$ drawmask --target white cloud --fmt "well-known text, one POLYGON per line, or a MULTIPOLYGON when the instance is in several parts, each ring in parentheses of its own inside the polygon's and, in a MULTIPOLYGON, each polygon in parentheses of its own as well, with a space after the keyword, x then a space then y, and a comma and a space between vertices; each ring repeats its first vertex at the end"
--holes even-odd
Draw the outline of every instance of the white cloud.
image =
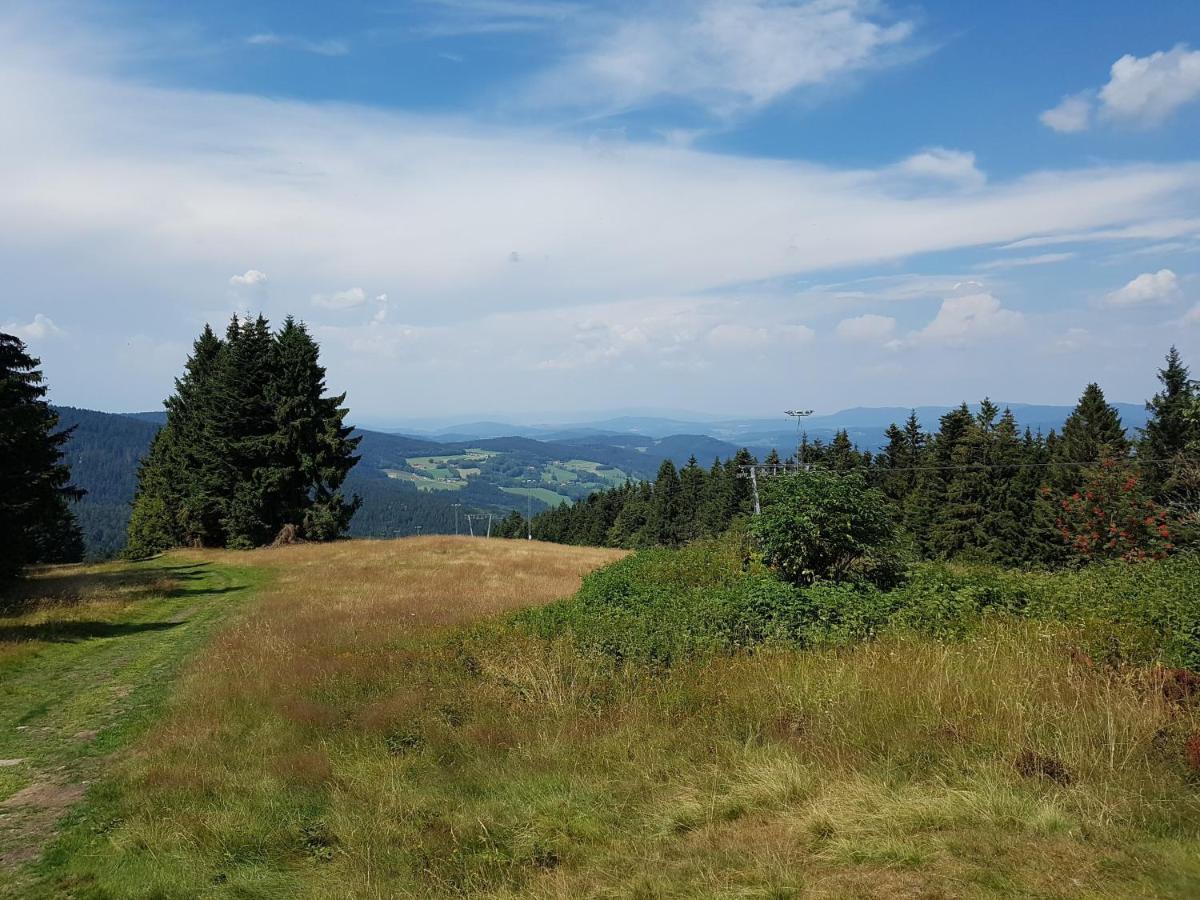
POLYGON ((50 318, 38 312, 31 322, 23 324, 15 323, 6 324, 0 327, 0 331, 14 335, 26 341, 34 341, 57 337, 64 334, 63 330, 56 325, 50 318))
POLYGON ((981 187, 986 181, 986 175, 976 167, 976 158, 974 153, 934 147, 909 157, 897 165, 896 170, 906 175, 919 178, 943 181, 966 187, 981 187))
POLYGON ((311 301, 314 306, 332 310, 344 310, 362 306, 366 301, 366 293, 361 287, 353 287, 348 289, 328 294, 314 294, 311 301))
POLYGON ((1189 325, 1200 323, 1200 302, 1191 307, 1183 317, 1179 320, 1180 324, 1189 325))
POLYGON ((229 280, 230 285, 236 287, 251 287, 261 285, 266 283, 268 279, 265 273, 254 269, 249 269, 244 274, 232 276, 229 280))
POLYGON ((297 50, 323 56, 342 56, 349 53, 349 46, 345 41, 333 39, 319 40, 314 40, 295 35, 266 32, 252 35, 245 39, 245 43, 251 46, 278 47, 297 50))
POLYGON ((538 79, 528 101, 537 105, 553 104, 607 108, 611 111, 636 107, 670 97, 687 99, 722 116, 759 108, 800 88, 822 86, 885 63, 889 54, 907 43, 914 31, 912 22, 891 20, 883 3, 860 0, 701 0, 697 2, 646 5, 639 14, 612 20, 605 28, 590 20, 578 38, 599 34, 560 67, 538 79))
POLYGON ((870 343, 883 343, 893 338, 897 324, 895 318, 874 314, 866 314, 841 320, 836 327, 835 331, 838 337, 846 341, 870 343))
POLYGON ((1040 120, 1043 124, 1055 131, 1062 133, 1077 133, 1085 130, 1091 125, 1092 107, 1093 100, 1089 92, 1066 96, 1058 105, 1041 113, 1040 120))
POLYGON ((1069 243, 1082 243, 1127 240, 1158 240, 1182 237, 1200 237, 1200 218, 1171 218, 1140 222, 1115 228, 1099 228, 1086 231, 1066 231, 1056 234, 1042 234, 1005 244, 1001 249, 1023 249, 1069 243))
POLYGON ((1004 308, 996 297, 986 292, 944 299, 935 318, 914 336, 915 341, 956 346, 961 346, 984 339, 1010 335, 1020 332, 1024 327, 1024 316, 1018 311, 1004 308))
POLYGON ((1180 294, 1179 278, 1174 271, 1164 268, 1157 272, 1140 274, 1121 288, 1106 295, 1104 304, 1111 307, 1126 307, 1172 303, 1180 294))
POLYGON ((1041 121, 1054 130, 1068 133, 1086 130, 1097 119, 1123 125, 1146 128, 1160 125, 1181 107, 1200 98, 1200 51, 1192 51, 1182 43, 1167 51, 1159 51, 1142 58, 1127 54, 1112 64, 1110 79, 1098 92, 1086 91, 1065 97, 1059 105, 1041 114, 1041 121))
POLYGON ((1146 127, 1160 124, 1180 107, 1200 97, 1200 51, 1191 51, 1181 43, 1169 51, 1161 51, 1142 58, 1126 55, 1112 65, 1110 81, 1099 91, 1104 115, 1118 121, 1146 127))

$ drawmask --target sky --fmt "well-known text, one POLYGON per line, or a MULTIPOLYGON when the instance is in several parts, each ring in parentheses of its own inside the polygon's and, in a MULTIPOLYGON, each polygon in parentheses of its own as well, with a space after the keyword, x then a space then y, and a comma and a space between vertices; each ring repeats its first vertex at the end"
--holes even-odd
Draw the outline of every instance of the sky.
POLYGON ((1190 1, 1132 4, 1124 0, 894 3, 881 0, 667 0, 653 4, 572 0, 371 0, 297 4, 280 0, 5 0, 0 18, 0 330, 18 334, 42 360, 54 403, 118 411, 157 409, 206 321, 220 328, 236 313, 302 318, 320 341, 331 389, 347 392, 356 421, 379 424, 426 416, 574 422, 617 411, 756 416, 793 408, 939 404, 990 397, 1007 402, 1071 403, 1095 379, 1112 400, 1140 402, 1155 390, 1155 371, 1172 343, 1200 370, 1200 8, 1190 1))

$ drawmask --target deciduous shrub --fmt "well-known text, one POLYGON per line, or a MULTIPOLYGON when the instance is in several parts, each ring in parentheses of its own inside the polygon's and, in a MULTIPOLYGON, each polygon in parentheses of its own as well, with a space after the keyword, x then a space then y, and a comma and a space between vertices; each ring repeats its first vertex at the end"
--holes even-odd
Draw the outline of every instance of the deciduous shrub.
POLYGON ((763 511, 749 526, 763 548, 765 563, 785 580, 803 586, 822 580, 841 581, 865 580, 882 585, 893 583, 899 574, 895 558, 897 531, 887 501, 879 491, 868 487, 861 474, 815 469, 795 476, 769 479, 763 484, 763 511))

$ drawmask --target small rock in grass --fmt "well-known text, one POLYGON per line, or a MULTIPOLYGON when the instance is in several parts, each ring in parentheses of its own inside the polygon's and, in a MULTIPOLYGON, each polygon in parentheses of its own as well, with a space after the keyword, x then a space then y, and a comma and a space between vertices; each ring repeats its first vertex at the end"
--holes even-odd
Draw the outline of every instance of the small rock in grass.
POLYGON ((0 767, 10 767, 18 765, 25 762, 25 758, 11 758, 9 759, 0 759, 0 767))

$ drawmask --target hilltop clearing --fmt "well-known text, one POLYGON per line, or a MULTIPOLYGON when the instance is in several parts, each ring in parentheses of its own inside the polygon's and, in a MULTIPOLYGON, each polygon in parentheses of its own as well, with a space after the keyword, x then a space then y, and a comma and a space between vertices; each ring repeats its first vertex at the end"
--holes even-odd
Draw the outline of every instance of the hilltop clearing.
POLYGON ((575 590, 581 575, 621 554, 516 541, 429 538, 203 554, 206 564, 256 566, 271 580, 196 659, 174 690, 165 714, 92 790, 37 871, 45 895, 110 897, 1047 896, 1195 896, 1200 882, 1200 740, 1195 687, 1186 672, 1157 665, 1181 652, 1159 620, 1196 579, 1191 559, 1061 575, 1027 576, 988 569, 918 569, 907 587, 885 594, 796 593, 781 616, 765 610, 785 598, 753 589, 767 578, 732 542, 640 555, 589 577, 575 598, 536 609, 575 590))

